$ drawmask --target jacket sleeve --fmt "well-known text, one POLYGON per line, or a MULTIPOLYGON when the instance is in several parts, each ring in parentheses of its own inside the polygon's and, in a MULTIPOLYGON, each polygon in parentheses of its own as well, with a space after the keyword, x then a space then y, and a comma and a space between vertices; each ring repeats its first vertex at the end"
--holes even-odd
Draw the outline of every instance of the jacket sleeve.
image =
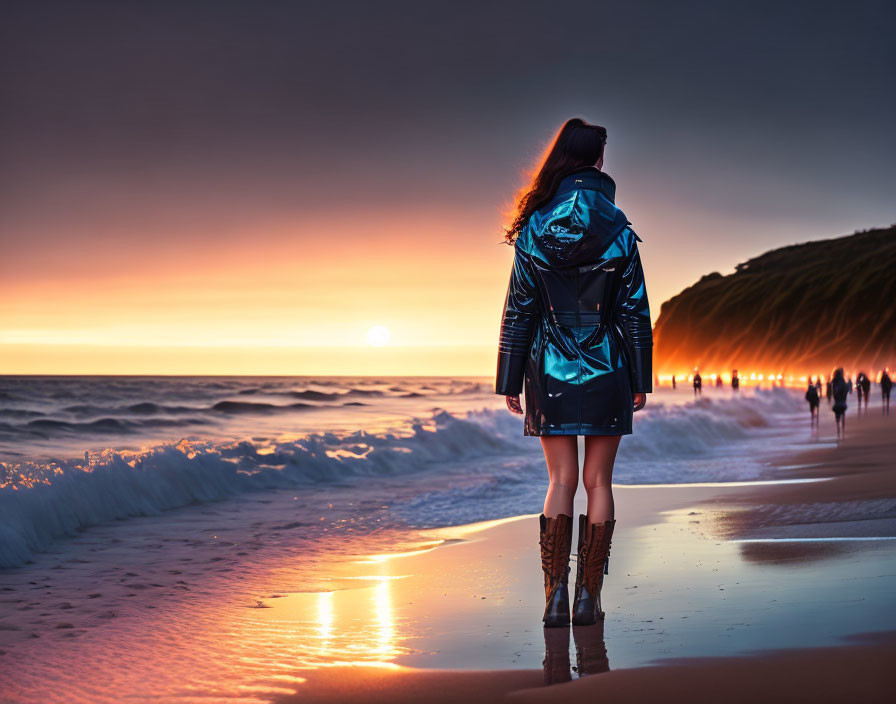
POLYGON ((620 325, 629 355, 633 393, 652 393, 652 350, 653 342, 648 299, 646 291, 644 274, 637 245, 638 238, 633 233, 632 246, 624 273, 623 272, 615 306, 615 314, 620 325))
POLYGON ((495 393, 502 395, 518 395, 522 392, 525 363, 538 320, 540 309, 540 296, 533 264, 529 256, 519 246, 515 246, 515 254, 506 296, 500 328, 495 393))

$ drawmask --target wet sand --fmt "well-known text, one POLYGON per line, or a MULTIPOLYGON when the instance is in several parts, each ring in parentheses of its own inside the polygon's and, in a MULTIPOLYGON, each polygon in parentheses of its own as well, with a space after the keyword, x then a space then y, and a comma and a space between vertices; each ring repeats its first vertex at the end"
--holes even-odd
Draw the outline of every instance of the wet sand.
POLYGON ((896 598, 894 522, 896 415, 884 419, 870 414, 858 421, 852 416, 847 438, 837 446, 828 434, 834 427, 823 416, 818 447, 780 458, 770 469, 776 479, 819 480, 738 486, 616 487, 618 532, 604 592, 607 621, 591 628, 539 629, 540 572, 537 563, 537 525, 535 516, 432 533, 456 542, 404 558, 382 559, 408 578, 395 581, 392 597, 406 606, 405 617, 430 623, 417 646, 397 655, 393 667, 340 667, 309 671, 296 694, 281 701, 450 702, 656 701, 681 702, 754 702, 890 702, 896 679, 896 598), (542 655, 542 669, 487 669, 503 658, 511 666, 520 651, 542 655), (528 618, 527 641, 520 642, 513 621, 528 618))
POLYGON ((328 672, 303 684, 302 694, 282 701, 345 702, 354 701, 386 704, 393 702, 428 702, 435 704, 455 702, 603 702, 622 704, 641 704, 654 701, 711 703, 802 702, 825 704, 890 702, 896 678, 891 672, 896 653, 896 634, 857 639, 854 644, 838 647, 783 650, 736 658, 694 658, 647 667, 598 672, 545 685, 544 671, 494 671, 374 670, 358 668, 328 672))
MULTIPOLYGON (((826 481, 749 489, 713 502, 719 511, 715 527, 718 535, 727 539, 756 540, 777 538, 798 539, 896 537, 896 408, 891 416, 881 416, 876 408, 860 419, 850 417, 846 436, 837 446, 811 449, 776 460, 776 476, 789 479, 826 478, 826 481)), ((822 436, 835 437, 830 419, 822 415, 822 436)))

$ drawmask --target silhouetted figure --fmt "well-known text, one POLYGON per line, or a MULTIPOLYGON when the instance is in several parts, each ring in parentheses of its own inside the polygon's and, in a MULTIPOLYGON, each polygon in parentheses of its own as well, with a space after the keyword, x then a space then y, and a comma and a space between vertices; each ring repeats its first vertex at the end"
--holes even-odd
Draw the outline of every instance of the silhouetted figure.
POLYGON ((832 385, 831 380, 829 377, 825 385, 825 395, 827 400, 830 407, 832 400, 832 385))
POLYGON ((816 380, 815 384, 816 392, 820 400, 822 392, 822 382, 821 384, 820 376, 816 376, 816 380))
POLYGON ((699 372, 695 372, 693 379, 693 384, 695 398, 698 395, 702 395, 702 378, 699 372))
POLYGON ((887 369, 884 369, 881 375, 880 383, 882 398, 882 414, 890 415, 889 414, 890 395, 893 383, 888 373, 887 369))
POLYGON ((861 378, 862 394, 864 401, 865 410, 867 411, 867 407, 870 394, 871 385, 871 381, 869 377, 862 372, 861 378))
POLYGON ((716 388, 721 388, 723 385, 722 379, 721 375, 717 375, 715 384, 716 388))
POLYGON ((737 368, 732 371, 732 377, 731 384, 733 391, 738 391, 739 387, 739 380, 737 368))
POLYGON ((818 417, 819 397, 817 387, 810 382, 805 395, 805 398, 809 404, 810 412, 810 424, 813 429, 817 428, 818 424, 818 417))
POLYGON ((672 376, 672 389, 675 390, 676 388, 676 378, 674 374, 672 376))
MULTIPOLYGON (((863 394, 862 379, 864 375, 862 371, 858 373, 855 383, 855 388, 857 395, 858 407, 858 411, 861 412, 862 394, 863 394)), ((852 384, 850 378, 850 384, 852 384)))
POLYGON ((852 391, 852 386, 851 381, 844 380, 843 369, 839 368, 835 370, 832 382, 833 405, 832 409, 835 415, 835 419, 837 427, 837 434, 838 440, 845 435, 845 416, 847 408, 846 398, 852 391))

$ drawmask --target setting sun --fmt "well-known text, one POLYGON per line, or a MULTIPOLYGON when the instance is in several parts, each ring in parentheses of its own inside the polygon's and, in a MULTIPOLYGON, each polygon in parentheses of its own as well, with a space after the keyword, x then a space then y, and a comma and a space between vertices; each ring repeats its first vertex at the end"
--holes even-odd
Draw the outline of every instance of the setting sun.
POLYGON ((366 340, 369 345, 380 347, 385 346, 390 341, 390 333, 387 327, 380 325, 375 325, 368 329, 366 336, 366 340))

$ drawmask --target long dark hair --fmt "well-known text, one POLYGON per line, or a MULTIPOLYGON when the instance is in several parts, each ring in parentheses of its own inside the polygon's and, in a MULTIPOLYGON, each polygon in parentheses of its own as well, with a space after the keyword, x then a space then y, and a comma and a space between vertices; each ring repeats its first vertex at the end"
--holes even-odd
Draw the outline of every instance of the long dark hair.
POLYGON ((505 239, 508 244, 512 244, 525 226, 533 212, 549 202, 553 197, 562 178, 572 171, 585 166, 595 165, 603 154, 608 132, 604 127, 590 124, 579 118, 572 118, 565 122, 545 152, 529 185, 522 189, 518 197, 510 226, 505 227, 505 239))

